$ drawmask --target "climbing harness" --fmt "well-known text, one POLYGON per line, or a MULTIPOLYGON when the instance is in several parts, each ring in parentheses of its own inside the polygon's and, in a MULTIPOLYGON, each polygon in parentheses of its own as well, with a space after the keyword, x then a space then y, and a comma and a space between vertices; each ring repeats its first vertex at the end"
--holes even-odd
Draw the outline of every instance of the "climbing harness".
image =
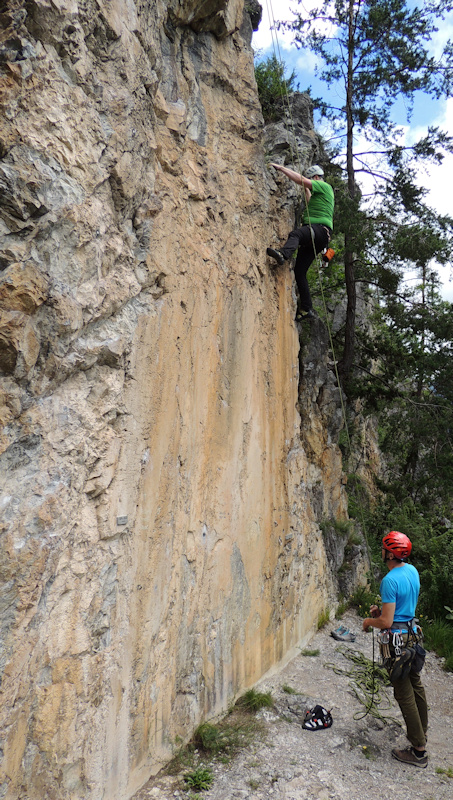
POLYGON ((423 633, 416 618, 405 623, 408 628, 392 628, 381 631, 378 635, 378 640, 382 663, 387 670, 392 684, 399 680, 404 679, 412 671, 418 673, 423 668, 426 652, 421 644, 423 633))

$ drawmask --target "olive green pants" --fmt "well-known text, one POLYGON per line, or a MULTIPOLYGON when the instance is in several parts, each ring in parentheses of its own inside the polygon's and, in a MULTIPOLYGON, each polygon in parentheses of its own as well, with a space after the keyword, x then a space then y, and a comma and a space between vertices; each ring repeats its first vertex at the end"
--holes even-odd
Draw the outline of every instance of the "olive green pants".
MULTIPOLYGON (((394 696, 399 706, 406 724, 407 733, 407 737, 411 744, 416 747, 424 748, 426 744, 426 734, 428 726, 428 711, 425 691, 419 673, 416 673, 411 670, 406 678, 399 679, 393 683, 394 696)), ((405 646, 409 640, 409 644, 414 645, 413 639, 406 634, 403 634, 402 639, 405 646)), ((393 658, 395 654, 392 643, 390 643, 390 651, 393 658)))

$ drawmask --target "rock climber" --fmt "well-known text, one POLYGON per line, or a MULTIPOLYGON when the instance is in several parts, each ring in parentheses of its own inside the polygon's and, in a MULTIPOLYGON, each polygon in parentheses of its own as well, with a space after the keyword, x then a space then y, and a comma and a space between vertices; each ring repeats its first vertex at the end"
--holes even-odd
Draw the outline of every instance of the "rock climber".
MULTIPOLYGON (((420 581, 418 572, 414 566, 405 562, 412 550, 412 543, 406 535, 397 531, 392 531, 383 537, 382 546, 382 557, 388 569, 380 585, 382 609, 373 604, 370 608, 371 617, 363 620, 363 630, 368 632, 371 626, 389 634, 386 638, 381 634, 381 641, 388 642, 389 661, 384 660, 390 675, 395 696, 406 724, 407 736, 411 746, 403 750, 393 749, 392 756, 399 761, 409 765, 425 768, 428 763, 428 756, 426 752, 426 733, 428 725, 428 714, 426 696, 419 672, 423 666, 424 656, 421 657, 421 663, 412 662, 409 670, 403 668, 399 678, 392 669, 396 659, 395 648, 399 648, 403 654, 399 661, 409 660, 409 649, 414 643, 415 628, 413 622, 420 589, 420 581)), ((381 654, 384 647, 381 643, 381 654)), ((418 649, 424 654, 423 648, 418 649)))
POLYGON ((270 165, 285 175, 295 183, 304 187, 306 201, 304 210, 302 226, 291 231, 284 246, 279 249, 268 247, 266 253, 280 265, 289 260, 297 249, 297 255, 294 268, 295 277, 299 292, 299 309, 297 318, 310 317, 314 316, 307 277, 307 271, 316 255, 327 247, 333 232, 334 193, 332 187, 324 181, 324 171, 320 166, 315 164, 308 169, 305 176, 281 165, 273 163, 270 165))

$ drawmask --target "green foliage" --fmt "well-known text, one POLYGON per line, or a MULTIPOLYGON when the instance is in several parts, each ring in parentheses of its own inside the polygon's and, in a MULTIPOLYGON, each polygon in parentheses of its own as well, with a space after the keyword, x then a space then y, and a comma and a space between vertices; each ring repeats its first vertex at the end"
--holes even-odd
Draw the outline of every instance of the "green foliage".
POLYGON ((203 790, 202 786, 196 785, 199 777, 203 778, 203 769, 208 771, 209 764, 216 761, 227 763, 242 749, 248 746, 259 736, 263 736, 265 732, 264 726, 260 720, 250 714, 248 709, 236 706, 223 718, 217 723, 207 722, 203 723, 198 727, 189 743, 177 751, 174 757, 165 770, 167 774, 175 775, 185 771, 185 782, 196 791, 203 790))
POLYGON ((301 650, 301 655, 307 657, 315 657, 319 655, 320 651, 319 649, 305 649, 301 650))
MULTIPOLYGON (((409 497, 396 497, 389 491, 375 507, 364 505, 362 510, 373 560, 376 577, 379 569, 381 578, 386 571, 381 558, 381 543, 383 535, 390 530, 398 530, 407 534, 411 539, 413 546, 411 561, 419 571, 421 583, 421 590, 417 610, 428 647, 446 658, 446 669, 453 670, 453 626, 444 613, 453 594, 453 527, 445 515, 446 509, 439 505, 433 508, 424 503, 418 503, 409 497)), ((369 606, 380 602, 376 594, 365 589, 358 589, 351 599, 351 604, 355 606, 362 617, 368 616, 369 606)))
POLYGON ((258 692, 254 689, 250 689, 242 696, 241 696, 237 702, 237 706, 251 712, 255 712, 264 707, 273 707, 273 701, 271 693, 262 693, 258 692))
POLYGON ((338 536, 343 537, 350 535, 351 527, 352 524, 350 520, 338 520, 333 518, 331 519, 326 519, 320 522, 319 526, 324 535, 329 531, 334 531, 338 536))
POLYGON ((281 118, 282 108, 282 101, 286 96, 294 91, 294 84, 297 74, 293 71, 289 77, 285 79, 285 66, 284 62, 279 62, 276 56, 274 55, 256 64, 255 69, 255 74, 260 102, 262 107, 263 116, 266 123, 281 118))
POLYGON ((319 630, 323 628, 329 621, 330 619, 330 613, 328 609, 324 609, 319 615, 318 617, 317 624, 317 629, 319 630))
POLYGON ((425 624, 422 619, 423 625, 424 643, 427 648, 434 651, 440 656, 445 658, 444 668, 448 671, 453 671, 453 625, 443 620, 436 619, 428 620, 425 624))
POLYGON ((311 49, 318 58, 318 76, 329 86, 334 86, 339 99, 334 108, 319 100, 318 106, 333 126, 333 138, 344 144, 344 150, 338 149, 331 157, 344 168, 346 180, 337 179, 335 230, 342 237, 344 274, 347 297, 346 325, 337 335, 343 354, 338 366, 344 384, 350 378, 355 364, 357 281, 373 285, 386 293, 398 291, 402 270, 423 268, 434 259, 440 264, 451 261, 453 220, 436 214, 425 202, 426 190, 418 187, 414 180, 418 164, 441 163, 446 153, 453 151, 453 138, 434 126, 413 146, 402 146, 401 129, 392 108, 403 96, 409 119, 415 92, 435 97, 450 96, 452 92, 453 48, 450 42, 435 57, 430 54, 427 44, 451 9, 450 0, 434 0, 414 7, 405 0, 376 0, 360 3, 355 0, 321 0, 319 7, 307 11, 301 0, 294 22, 279 23, 280 27, 291 30, 298 47, 311 49), (374 187, 373 197, 364 204, 357 180, 361 173, 367 173, 374 187), (358 153, 357 142, 368 144, 358 153))
POLYGON ((403 499, 388 492, 376 508, 369 510, 366 515, 366 523, 369 537, 372 541, 377 563, 383 571, 383 566, 380 560, 380 548, 383 534, 391 530, 398 530, 408 534, 413 545, 411 560, 420 572, 421 588, 418 609, 418 613, 430 618, 441 618, 445 616, 445 608, 453 593, 453 528, 442 512, 442 507, 431 509, 424 504, 415 503, 410 497, 403 499))
POLYGON ((208 768, 200 766, 197 769, 184 775, 184 780, 187 785, 196 791, 204 791, 210 788, 214 779, 212 771, 208 768))
POLYGON ((369 617, 369 610, 371 605, 380 605, 380 599, 379 595, 365 587, 359 587, 354 593, 351 598, 350 601, 351 606, 355 607, 359 615, 363 618, 369 617))
POLYGON ((297 691, 288 685, 286 684, 282 686, 282 691, 286 693, 287 694, 294 695, 292 694, 297 694, 297 691))
POLYGON ((436 767, 435 769, 436 773, 443 775, 444 775, 449 778, 453 778, 453 768, 449 767, 445 769, 440 767, 436 767))
POLYGON ((205 722, 198 727, 195 732, 193 738, 193 743, 198 749, 211 754, 216 754, 228 748, 230 743, 230 736, 228 731, 218 726, 208 722, 205 722))
MULTIPOLYGON (((191 750, 195 749, 210 758, 218 758, 225 762, 234 756, 240 749, 249 744, 260 729, 259 722, 249 716, 249 708, 239 705, 242 710, 248 712, 244 714, 234 710, 226 717, 216 724, 209 722, 202 723, 195 732, 190 744, 191 750)), ((267 703, 270 695, 265 695, 267 703)))
POLYGON ((340 598, 340 600, 339 604, 335 613, 335 618, 340 620, 346 611, 350 606, 350 600, 340 598))

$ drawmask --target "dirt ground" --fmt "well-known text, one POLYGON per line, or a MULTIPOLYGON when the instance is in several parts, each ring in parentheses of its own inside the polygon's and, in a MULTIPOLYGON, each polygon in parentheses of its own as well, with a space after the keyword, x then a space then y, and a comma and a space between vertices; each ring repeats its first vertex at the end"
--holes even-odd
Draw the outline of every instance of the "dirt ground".
POLYGON ((425 769, 404 765, 391 757, 391 748, 407 746, 401 714, 389 688, 390 705, 383 699, 379 707, 383 716, 393 718, 386 722, 370 715, 363 716, 365 709, 355 694, 351 677, 344 673, 356 666, 342 651, 356 651, 372 659, 372 635, 361 632, 361 620, 352 612, 347 612, 341 621, 332 622, 315 634, 306 649, 319 650, 318 656, 299 654, 290 663, 255 687, 258 691, 273 693, 274 707, 257 712, 266 730, 227 764, 215 763, 211 766, 214 776, 213 787, 198 794, 184 789, 183 773, 173 776, 161 774, 152 779, 134 796, 134 800, 168 800, 172 798, 206 800, 339 800, 453 800, 453 779, 445 773, 453 774, 453 674, 442 670, 442 660, 429 652, 422 675, 428 698, 430 721, 428 733, 429 766, 425 769), (302 728, 300 714, 319 703, 332 711, 333 726, 313 733, 302 728), (341 623, 358 635, 354 644, 340 645, 330 634, 341 623), (289 687, 298 694, 288 693, 289 687))

